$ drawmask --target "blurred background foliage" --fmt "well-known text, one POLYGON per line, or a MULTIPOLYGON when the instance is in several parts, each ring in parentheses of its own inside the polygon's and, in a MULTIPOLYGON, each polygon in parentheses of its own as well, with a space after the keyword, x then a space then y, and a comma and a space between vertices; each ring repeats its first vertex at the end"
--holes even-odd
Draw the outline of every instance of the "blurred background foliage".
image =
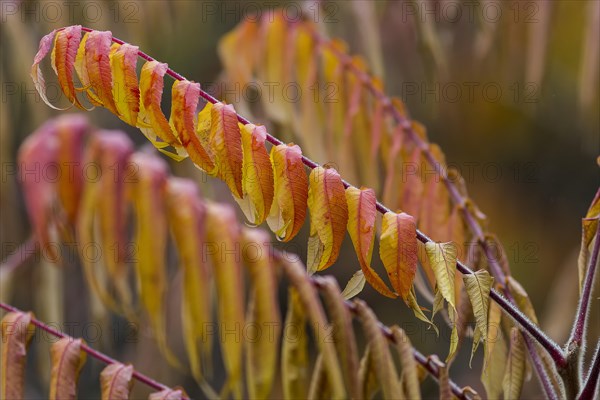
MULTIPOLYGON (((0 34, 2 100, 0 106, 0 153, 2 169, 0 214, 1 256, 3 260, 31 234, 15 171, 17 150, 23 139, 46 119, 59 113, 47 107, 40 99, 28 74, 40 38, 54 28, 77 24, 100 30, 111 30, 115 36, 135 45, 220 97, 227 90, 216 49, 218 40, 248 13, 271 7, 287 7, 291 14, 299 10, 331 37, 340 37, 349 43, 351 52, 366 57, 374 74, 383 77, 387 93, 404 99, 411 116, 425 124, 431 141, 441 144, 449 164, 461 170, 471 195, 490 220, 490 230, 498 235, 507 251, 512 271, 531 296, 543 328, 560 344, 567 338, 577 299, 577 255, 580 237, 580 221, 600 182, 596 158, 600 152, 599 73, 600 2, 595 0, 469 1, 456 0, 392 1, 226 1, 121 1, 1 1, 0 34)), ((23 309, 33 309, 41 319, 72 329, 72 335, 95 336, 85 330, 102 311, 91 312, 74 248, 62 269, 53 268, 44 257, 35 257, 12 275, 10 285, 2 285, 0 297, 23 309)), ((91 344, 167 383, 193 387, 192 380, 165 365, 145 331, 137 331, 121 319, 103 320, 104 334, 91 344)), ((386 323, 402 323, 421 352, 446 354, 447 336, 440 339, 415 321, 402 302, 387 300, 368 287, 361 295, 386 323)), ((205 194, 224 202, 232 199, 187 162, 178 164, 170 161, 173 173, 197 178, 205 194)), ((451 374, 457 383, 479 388, 480 356, 469 370, 466 351, 454 363, 451 374)), ((146 143, 141 135, 101 108, 87 115, 99 128, 126 130, 138 144, 146 143)), ((330 272, 338 277, 342 285, 359 266, 350 245, 330 272)), ((42 398, 49 369, 42 356, 32 368, 38 379, 29 389, 30 398, 42 398)), ((598 301, 593 304, 590 335, 599 336, 598 301)), ((94 381, 101 366, 85 367, 81 383, 94 381)), ((526 386, 523 396, 528 399, 539 392, 535 379, 526 386)), ((305 255, 306 231, 291 248, 305 255)), ((436 396, 437 388, 429 379, 423 395, 436 396)), ((97 393, 97 382, 80 394, 97 393)), ((146 391, 138 384, 133 397, 146 391)), ((271 125, 260 117, 252 122, 271 125)), ((270 129, 275 136, 284 137, 283 133, 270 129)), ((45 351, 38 344, 33 351, 45 351)))

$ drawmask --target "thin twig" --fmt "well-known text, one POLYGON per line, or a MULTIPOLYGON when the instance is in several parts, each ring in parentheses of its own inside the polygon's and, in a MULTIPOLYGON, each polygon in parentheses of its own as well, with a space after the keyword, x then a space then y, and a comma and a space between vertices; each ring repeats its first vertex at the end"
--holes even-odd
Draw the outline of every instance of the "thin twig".
POLYGON ((578 400, 591 400, 594 396, 597 391, 597 387, 600 376, 600 342, 599 340, 587 377, 587 379, 581 392, 578 397, 578 400))
MULTIPOLYGON (((134 370, 132 375, 135 379, 148 386, 158 391, 166 390, 171 388, 135 370, 134 370)), ((101 361, 106 364, 114 364, 120 362, 107 355, 96 350, 82 342, 81 349, 91 356, 101 361)), ((40 329, 49 333, 58 338, 73 338, 47 325, 41 321, 34 318, 32 318, 31 323, 40 329)), ((0 308, 1 308, 9 312, 24 312, 14 307, 4 303, 0 302, 0 308)), ((183 399, 188 400, 190 399, 184 396, 183 399)))
POLYGON ((595 240, 584 280, 575 322, 573 329, 567 344, 567 349, 573 345, 581 346, 585 339, 584 334, 589 312, 589 308, 592 296, 595 275, 598 263, 600 248, 600 218, 595 235, 595 240))
MULTIPOLYGON (((560 366, 565 365, 565 357, 561 348, 542 331, 539 327, 526 317, 523 313, 496 291, 492 290, 490 297, 499 304, 502 309, 507 313, 519 324, 523 331, 527 332, 532 337, 548 352, 556 364, 560 366)), ((220 101, 205 91, 200 89, 200 96, 207 101, 214 104, 220 101)), ((319 164, 315 162, 303 155, 302 159, 303 164, 311 169, 319 167, 319 164)), ((474 272, 460 261, 457 261, 457 269, 464 274, 471 274, 474 272)), ((170 68, 168 68, 166 74, 177 80, 185 80, 187 79, 170 68)), ((282 141, 267 133, 266 140, 274 146, 284 144, 282 141)), ((423 243, 433 241, 426 235, 417 229, 417 239, 423 243)), ((392 211, 380 202, 376 202, 376 208, 382 214, 392 211)), ((138 49, 138 56, 147 61, 156 61, 155 59, 142 51, 138 49)), ((238 121, 243 124, 249 124, 251 121, 236 113, 238 121)), ((355 186, 342 179, 343 186, 346 188, 355 186)), ((125 42, 112 36, 112 41, 119 44, 124 44, 125 42)), ((410 123, 405 119, 402 126, 410 130, 410 123)), ((82 31, 89 32, 94 30, 82 26, 82 31)), ((391 100, 387 99, 391 107, 391 100)), ((458 191, 455 187, 453 191, 458 191)))
MULTIPOLYGON (((553 400, 558 400, 559 393, 555 393, 554 386, 545 368, 541 359, 538 354, 538 357, 532 357, 532 361, 537 372, 541 386, 548 399, 553 400)), ((535 344, 531 340, 531 338, 527 336, 522 336, 525 340, 525 344, 530 354, 537 354, 535 347, 534 349, 535 344)))

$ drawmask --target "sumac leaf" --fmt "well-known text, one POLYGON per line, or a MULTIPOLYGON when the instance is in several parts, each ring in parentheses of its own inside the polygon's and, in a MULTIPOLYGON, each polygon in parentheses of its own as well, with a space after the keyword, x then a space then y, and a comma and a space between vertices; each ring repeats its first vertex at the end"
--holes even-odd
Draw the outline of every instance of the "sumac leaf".
POLYGON ((182 320, 184 339, 184 343, 194 378, 199 381, 203 378, 201 356, 206 360, 211 360, 212 344, 206 331, 213 321, 212 314, 211 274, 208 264, 206 252, 207 248, 202 244, 206 243, 206 214, 205 205, 201 202, 196 185, 193 181, 179 178, 170 178, 167 184, 167 210, 175 245, 179 255, 179 260, 182 271, 182 320))
POLYGON ((375 193, 372 189, 349 187, 345 192, 348 208, 348 231, 354 246, 365 280, 380 293, 391 298, 397 297, 388 287, 371 266, 371 262, 374 242, 376 214, 377 214, 375 193))
POLYGON ((270 228, 276 235, 279 240, 286 242, 292 239, 298 232, 303 224, 306 215, 308 188, 308 181, 302 160, 302 153, 298 145, 289 145, 282 144, 271 148, 270 157, 273 169, 274 181, 274 199, 267 222, 270 228))
POLYGON ((5 399, 24 399, 25 370, 27 351, 27 347, 34 333, 31 324, 32 313, 12 312, 5 315, 1 323, 2 342, 1 343, 2 350, 1 354, 0 377, 0 398, 5 399))
POLYGON ((77 383, 81 369, 86 360, 86 354, 81 348, 83 341, 80 339, 75 339, 66 337, 61 339, 52 345, 50 351, 52 367, 51 372, 50 389, 49 400, 65 400, 77 398, 77 383))
POLYGON ((256 126, 252 124, 240 125, 243 155, 243 165, 242 182, 243 198, 233 197, 240 206, 246 218, 251 225, 259 225, 264 222, 270 211, 273 201, 274 192, 273 171, 268 153, 265 147, 266 129, 264 126, 256 126))
POLYGON ((405 213, 397 214, 392 212, 388 212, 383 216, 382 231, 380 239, 380 257, 385 267, 392 286, 403 299, 407 299, 415 277, 417 265, 417 250, 416 225, 413 217, 405 213))
POLYGON ((132 379, 133 371, 133 367, 130 365, 124 365, 119 363, 115 363, 109 365, 103 369, 100 375, 100 380, 102 400, 128 400, 130 392, 134 382, 132 379))
POLYGON ((309 179, 308 202, 307 202, 311 217, 310 238, 309 236, 307 266, 309 274, 326 269, 336 261, 345 235, 348 219, 348 210, 345 195, 345 190, 340 175, 333 169, 318 167, 312 170, 309 179))

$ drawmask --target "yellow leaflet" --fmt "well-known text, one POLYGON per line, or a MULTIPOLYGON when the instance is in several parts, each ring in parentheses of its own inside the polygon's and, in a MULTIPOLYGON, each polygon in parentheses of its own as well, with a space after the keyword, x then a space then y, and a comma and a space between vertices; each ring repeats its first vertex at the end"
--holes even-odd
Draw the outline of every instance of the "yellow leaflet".
POLYGON ((526 351, 524 341, 517 327, 512 327, 510 334, 510 348, 503 380, 502 385, 505 400, 516 399, 520 398, 522 388, 525 378, 526 351))
POLYGON ((248 317, 247 326, 257 326, 259 335, 246 349, 246 374, 249 398, 256 399, 265 399, 270 397, 276 374, 280 334, 282 329, 278 301, 276 270, 270 250, 270 237, 265 231, 254 229, 244 229, 243 234, 243 254, 252 285, 249 308, 247 313, 248 317))
POLYGON ((286 85, 289 81, 287 74, 287 68, 290 64, 286 62, 286 55, 289 50, 287 44, 288 32, 287 23, 283 15, 279 12, 275 12, 270 19, 263 19, 263 28, 266 35, 265 41, 264 56, 265 61, 263 74, 261 74, 263 83, 271 85, 278 84, 272 92, 267 96, 260 96, 265 106, 265 111, 271 120, 277 121, 281 123, 285 123, 289 122, 289 108, 291 105, 290 101, 284 97, 284 90, 282 90, 282 85, 286 85))
POLYGON ((401 378, 402 385, 408 399, 420 400, 421 396, 420 389, 420 384, 418 376, 418 368, 414 356, 414 350, 411 344, 411 342, 406 332, 397 326, 392 326, 391 330, 394 341, 395 347, 400 358, 402 367, 401 378))
POLYGON ((380 388, 374 369, 374 362, 371 350, 371 346, 367 343, 363 356, 360 361, 359 372, 359 385, 362 398, 371 399, 380 388))
POLYGON ((502 339, 501 319, 502 315, 502 311, 497 303, 493 302, 489 302, 488 322, 487 323, 488 330, 484 342, 484 359, 483 374, 486 370, 489 362, 493 362, 491 359, 496 343, 502 339))
POLYGON ((435 330, 436 334, 439 335, 439 331, 437 327, 432 320, 428 319, 424 313, 422 308, 418 304, 414 288, 414 285, 410 291, 408 297, 405 301, 407 305, 411 308, 415 316, 420 320, 426 323, 435 330))
POLYGON ((234 29, 223 36, 219 41, 217 50, 220 58, 228 75, 229 81, 239 83, 242 88, 252 80, 252 55, 250 55, 252 46, 247 45, 253 42, 253 36, 257 31, 257 24, 248 20, 242 22, 234 29))
POLYGON ((325 103, 326 133, 330 141, 332 147, 339 147, 343 145, 343 135, 346 117, 347 107, 346 102, 348 97, 342 62, 334 50, 345 52, 346 44, 339 40, 332 40, 328 46, 321 47, 322 72, 324 80, 323 85, 324 89, 319 98, 325 103))
POLYGON ((347 283, 342 293, 341 294, 344 299, 348 300, 354 297, 360 293, 364 288, 366 281, 365 276, 362 270, 358 270, 360 271, 355 272, 351 278, 347 283))
POLYGON ((297 136, 302 136, 302 145, 306 152, 316 160, 325 160, 327 155, 326 140, 324 134, 323 107, 315 100, 319 100, 321 95, 317 84, 318 70, 316 47, 311 34, 304 25, 295 27, 295 42, 294 67, 295 75, 290 76, 297 81, 302 94, 295 108, 296 113, 292 121, 297 136))
POLYGON ((75 90, 81 91, 85 91, 89 101, 95 106, 101 106, 103 105, 101 100, 94 92, 91 87, 90 81, 87 68, 86 55, 85 51, 86 47, 87 40, 89 37, 89 33, 85 33, 79 45, 76 56, 74 66, 76 72, 82 85, 81 89, 80 87, 75 90))
POLYGON ((457 323, 455 292, 455 277, 457 257, 457 249, 453 242, 443 243, 426 242, 425 247, 429 262, 435 275, 436 281, 436 289, 448 303, 448 316, 451 322, 452 328, 449 353, 446 360, 447 362, 453 358, 457 349, 458 341, 457 323))
MULTIPOLYGON (((360 398, 360 389, 358 385, 358 371, 359 359, 355 336, 352 325, 352 317, 348 309, 335 277, 328 276, 317 278, 322 288, 321 292, 331 320, 333 332, 333 340, 335 344, 340 363, 343 369, 345 385, 351 398, 360 398)), ((362 275, 362 271, 359 270, 357 274, 362 275)), ((364 287, 364 276, 361 283, 364 287)))
POLYGON ((455 309, 455 292, 454 288, 455 282, 455 276, 457 257, 457 249, 454 243, 450 242, 444 243, 439 243, 429 242, 425 244, 426 252, 431 266, 434 272, 438 289, 446 301, 455 309))
MULTIPOLYGON (((472 306, 474 317, 475 315, 476 326, 480 334, 484 340, 487 340, 488 334, 488 324, 489 294, 494 280, 486 270, 478 270, 472 274, 464 275, 463 278, 467 293, 472 306)), ((480 338, 474 339, 474 350, 476 349, 476 345, 479 341, 480 338)), ((471 358, 474 352, 472 351, 471 358)))
POLYGON ((327 169, 318 166, 312 170, 309 178, 308 205, 311 217, 311 224, 308 251, 307 266, 309 273, 323 270, 332 265, 338 257, 341 245, 344 238, 348 220, 348 211, 344 188, 340 175, 333 168, 327 169))
POLYGON ((213 321, 212 316, 211 276, 205 253, 208 247, 199 244, 206 243, 205 234, 205 206, 200 200, 196 184, 190 180, 175 178, 170 178, 167 184, 167 210, 175 245, 176 245, 182 271, 183 292, 182 297, 182 322, 184 334, 184 342, 194 378, 198 381, 202 381, 204 374, 202 370, 201 356, 210 363, 212 351, 212 338, 207 337, 207 330, 213 321))
MULTIPOLYGON (((101 184, 97 182, 88 182, 85 186, 82 196, 81 208, 76 227, 77 238, 80 244, 78 247, 80 251, 87 246, 98 242, 95 233, 95 225, 96 215, 98 211, 98 203, 103 197, 101 190, 101 184)), ((88 284, 104 305, 115 311, 121 310, 105 285, 100 279, 99 275, 102 270, 97 262, 88 256, 81 254, 81 260, 85 277, 88 284)))
POLYGON ((297 327, 298 331, 305 334, 299 334, 297 338, 293 338, 289 335, 283 335, 282 340, 282 358, 281 362, 282 370, 282 383, 284 396, 286 399, 299 398, 306 398, 308 391, 308 368, 309 364, 307 347, 308 343, 306 332, 306 322, 307 318, 296 289, 290 287, 288 298, 288 308, 284 326, 292 326, 297 327))
POLYGON ((214 156, 214 161, 216 165, 218 177, 224 181, 228 186, 233 195, 239 198, 243 197, 242 180, 243 156, 241 142, 241 135, 237 119, 237 115, 232 105, 226 105, 222 103, 215 103, 211 109, 211 121, 209 137, 209 145, 214 156))
MULTIPOLYGON (((133 150, 133 144, 124 132, 118 131, 104 131, 93 137, 91 147, 97 150, 96 160, 89 162, 98 162, 103 172, 100 182, 100 194, 97 199, 100 239, 103 253, 112 255, 104 258, 108 273, 117 289, 121 303, 126 312, 130 312, 132 303, 130 289, 128 282, 128 270, 125 259, 132 249, 126 245, 127 239, 127 219, 129 207, 126 200, 126 184, 128 169, 133 167, 128 162, 133 150)), ((89 181, 85 186, 93 185, 89 181)))
POLYGON ((416 225, 413 217, 405 213, 397 214, 392 212, 388 212, 383 215, 382 230, 380 241, 380 257, 385 267, 393 287, 400 296, 406 301, 412 286, 415 277, 417 264, 417 250, 416 225))
POLYGON ((241 397, 242 362, 242 354, 244 343, 243 331, 244 323, 244 293, 243 280, 239 257, 240 233, 234 209, 230 206, 218 204, 208 204, 206 228, 207 236, 207 254, 211 257, 219 301, 218 306, 219 325, 221 329, 220 343, 228 377, 226 386, 232 390, 235 397, 241 397))
POLYGON ((378 321, 373 311, 368 307, 364 301, 358 300, 354 300, 357 307, 358 315, 362 325, 365 337, 370 347, 374 363, 374 371, 378 382, 382 389, 383 397, 387 399, 402 398, 401 394, 402 390, 395 365, 390 351, 387 338, 383 335, 378 321))
POLYGON ((234 197, 251 225, 259 225, 267 218, 273 202, 274 191, 273 172, 269 156, 265 147, 266 131, 265 126, 256 126, 252 124, 240 125, 243 155, 243 165, 242 180, 243 198, 234 197))
POLYGON ((111 50, 110 63, 113 80, 113 85, 112 89, 116 107, 120 117, 123 121, 132 126, 138 126, 138 116, 140 109, 140 92, 136 70, 137 62, 138 47, 127 44, 123 44, 117 48, 113 53, 111 50))
POLYGON ((167 280, 165 266, 167 239, 167 223, 165 199, 165 188, 167 176, 167 167, 165 162, 159 157, 142 153, 136 153, 131 158, 132 163, 137 166, 135 178, 131 184, 130 191, 132 197, 136 223, 134 241, 137 251, 137 258, 136 269, 141 301, 150 319, 157 341, 160 350, 171 364, 179 366, 177 359, 171 352, 167 345, 166 332, 164 298, 167 286, 167 280))
POLYGON ((539 325, 535 310, 527 293, 521 284, 515 279, 511 276, 508 276, 507 279, 508 285, 512 293, 515 298, 518 308, 530 319, 537 325, 539 325))
POLYGON ((270 158, 273 170, 274 182, 274 200, 267 221, 269 227, 276 235, 279 240, 286 242, 290 240, 297 234, 304 222, 306 214, 308 187, 308 181, 302 160, 302 153, 299 146, 292 144, 282 144, 271 148, 270 158))

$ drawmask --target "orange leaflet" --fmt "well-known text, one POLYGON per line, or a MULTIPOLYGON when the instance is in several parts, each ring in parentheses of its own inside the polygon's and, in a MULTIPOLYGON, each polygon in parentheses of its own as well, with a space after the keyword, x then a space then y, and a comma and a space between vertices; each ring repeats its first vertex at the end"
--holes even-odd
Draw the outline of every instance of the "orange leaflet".
POLYGON ((115 51, 110 54, 110 64, 112 73, 113 85, 112 91, 115 102, 116 108, 121 119, 130 125, 136 126, 138 121, 138 116, 140 109, 140 93, 136 71, 137 61, 138 47, 127 44, 124 44, 117 47, 115 51))
POLYGON ((332 168, 326 169, 322 167, 317 167, 312 170, 309 178, 308 205, 311 217, 311 224, 308 248, 307 268, 311 272, 323 270, 332 265, 337 259, 345 233, 348 219, 348 211, 343 183, 340 176, 336 170, 332 168))
POLYGON ((115 114, 119 116, 113 97, 113 86, 111 69, 109 57, 112 40, 112 33, 109 31, 91 31, 87 36, 84 55, 85 59, 85 67, 90 85, 101 104, 115 114))
POLYGON ((348 224, 347 228, 351 238, 358 257, 361 268, 368 283, 380 293, 391 298, 397 297, 389 288, 370 265, 372 256, 374 241, 376 212, 376 198, 375 193, 372 189, 349 187, 345 193, 348 209, 348 224))
POLYGON ((243 159, 243 163, 242 186, 244 197, 241 199, 234 197, 237 202, 244 213, 250 224, 257 225, 261 224, 267 217, 272 205, 274 193, 273 175, 273 171, 269 157, 265 145, 266 136, 267 132, 265 126, 256 126, 252 124, 240 125, 242 139, 243 159))
POLYGON ((67 97, 71 103, 82 109, 84 108, 77 98, 72 77, 73 71, 73 66, 81 38, 81 26, 77 25, 64 28, 56 33, 54 48, 51 54, 52 66, 58 78, 59 83, 63 92, 67 97))
POLYGON ((386 269, 393 287, 402 298, 406 300, 410 293, 413 281, 416 273, 417 261, 417 250, 416 227, 415 221, 413 217, 405 213, 397 214, 392 212, 388 212, 383 215, 382 232, 380 239, 380 257, 386 269))
POLYGON ((198 104, 200 89, 200 84, 186 80, 174 82, 172 89, 172 105, 170 119, 170 123, 176 133, 179 140, 187 152, 192 161, 199 167, 205 171, 209 172, 213 170, 214 164, 208 153, 201 143, 196 133, 194 125, 195 112, 198 104))
MULTIPOLYGON (((155 141, 157 136, 165 142, 175 147, 178 147, 179 142, 172 130, 170 125, 161 109, 161 101, 164 85, 163 78, 168 68, 167 64, 161 63, 157 61, 146 62, 142 68, 140 78, 140 90, 141 100, 140 118, 149 124, 153 132, 147 132, 147 129, 141 129, 151 141, 155 141)), ((142 128, 148 128, 143 126, 138 123, 138 127, 142 128)))
POLYGON ((274 177, 274 199, 267 222, 270 228, 276 235, 279 240, 286 242, 290 240, 297 234, 304 222, 306 213, 308 189, 308 182, 302 159, 302 153, 299 146, 292 144, 282 144, 272 148, 270 156, 274 177))
POLYGON ((242 182, 242 176, 243 158, 241 142, 241 135, 237 119, 237 115, 232 105, 226 105, 222 103, 217 103, 212 106, 211 113, 211 124, 209 136, 209 140, 210 146, 215 156, 215 161, 218 171, 218 177, 225 181, 232 193, 239 198, 243 197, 242 182))

